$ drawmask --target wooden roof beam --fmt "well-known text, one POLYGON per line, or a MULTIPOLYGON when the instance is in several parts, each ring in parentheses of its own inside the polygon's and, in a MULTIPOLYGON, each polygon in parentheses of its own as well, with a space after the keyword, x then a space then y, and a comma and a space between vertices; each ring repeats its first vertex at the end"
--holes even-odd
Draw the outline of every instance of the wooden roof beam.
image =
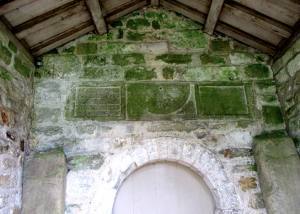
POLYGON ((294 43, 300 39, 300 20, 295 24, 294 28, 295 30, 292 35, 281 44, 279 46, 275 55, 273 59, 274 61, 283 56, 288 49, 292 47, 294 43))
POLYGON ((35 0, 11 0, 13 1, 9 1, 5 2, 4 0, 4 4, 1 4, 0 7, 0 15, 2 15, 11 11, 19 8, 23 6, 32 2, 37 1, 35 0))
POLYGON ((210 9, 207 17, 204 29, 205 32, 211 35, 214 33, 214 30, 216 26, 221 12, 223 7, 224 1, 225 0, 212 0, 211 3, 210 9))
POLYGON ((86 0, 86 4, 91 15, 97 32, 99 34, 103 34, 107 33, 107 26, 103 16, 102 10, 100 5, 99 0, 86 0))
POLYGON ((159 6, 160 2, 159 0, 151 0, 151 5, 157 7, 159 6))

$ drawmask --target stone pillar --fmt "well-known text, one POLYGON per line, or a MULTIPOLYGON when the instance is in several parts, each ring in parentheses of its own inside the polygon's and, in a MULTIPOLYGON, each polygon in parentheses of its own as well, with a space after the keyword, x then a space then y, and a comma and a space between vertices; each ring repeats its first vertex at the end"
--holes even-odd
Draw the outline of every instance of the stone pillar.
POLYGON ((264 201, 269 214, 299 214, 300 206, 300 160, 293 142, 289 137, 269 135, 271 136, 260 136, 255 139, 254 144, 254 149, 260 181, 264 201))
POLYGON ((22 214, 64 214, 65 190, 65 181, 67 169, 65 157, 63 151, 59 150, 54 150, 44 153, 37 153, 25 161, 23 179, 23 195, 22 214))

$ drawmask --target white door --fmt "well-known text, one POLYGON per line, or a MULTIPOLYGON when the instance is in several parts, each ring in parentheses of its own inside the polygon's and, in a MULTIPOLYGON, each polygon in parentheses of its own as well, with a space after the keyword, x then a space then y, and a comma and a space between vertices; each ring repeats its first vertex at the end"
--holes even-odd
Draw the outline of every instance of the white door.
POLYGON ((114 205, 113 214, 214 214, 214 201, 211 193, 201 177, 187 167, 174 163, 164 162, 144 166, 136 171, 125 180, 118 193, 114 205))

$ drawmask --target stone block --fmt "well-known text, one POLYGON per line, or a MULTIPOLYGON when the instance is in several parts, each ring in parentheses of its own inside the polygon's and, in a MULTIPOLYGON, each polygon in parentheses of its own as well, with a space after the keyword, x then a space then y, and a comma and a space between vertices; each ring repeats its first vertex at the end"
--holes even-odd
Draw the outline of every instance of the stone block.
POLYGON ((213 117, 218 116, 235 116, 248 115, 249 113, 248 103, 246 93, 244 86, 198 86, 196 90, 196 98, 197 104, 198 114, 204 116, 209 116, 213 117))
POLYGON ((65 184, 67 169, 65 157, 63 152, 59 150, 54 150, 44 153, 36 153, 31 157, 25 160, 23 178, 23 202, 22 213, 25 214, 64 214, 65 192, 65 184))
POLYGON ((277 214, 298 214, 300 209, 300 168, 300 160, 293 142, 290 138, 278 135, 269 134, 264 136, 258 136, 254 141, 254 150, 258 171, 260 183, 264 200, 268 213, 277 214))
POLYGON ((17 53, 17 48, 15 44, 11 41, 9 41, 8 46, 9 48, 13 53, 17 53))
POLYGON ((283 123, 283 118, 280 107, 279 106, 275 106, 267 105, 262 107, 262 110, 264 121, 266 124, 275 125, 283 123))
POLYGON ((0 78, 7 81, 12 79, 12 77, 9 71, 3 67, 1 65, 0 67, 0 78))
POLYGON ((164 119, 171 118, 173 114, 176 118, 176 114, 182 114, 193 115, 195 110, 193 108, 194 105, 190 106, 188 104, 188 100, 190 92, 190 88, 189 84, 184 83, 180 84, 154 83, 139 83, 135 84, 127 84, 127 113, 128 119, 133 120, 147 120, 164 119), (186 112, 180 112, 181 110, 186 112))
POLYGON ((149 80, 153 79, 157 77, 157 75, 154 70, 155 69, 151 69, 141 66, 136 66, 134 67, 128 68, 125 72, 125 80, 129 80, 127 81, 134 80, 149 80))
POLYGON ((168 53, 170 54, 165 54, 157 56, 156 59, 157 60, 161 60, 165 62, 165 63, 174 64, 187 64, 192 62, 192 59, 191 54, 178 54, 168 53))
POLYGON ((126 66, 124 65, 139 64, 143 64, 145 63, 145 59, 143 54, 139 53, 131 53, 129 54, 117 54, 113 55, 112 60, 113 60, 113 64, 117 65, 126 66))
POLYGON ((8 65, 10 64, 12 56, 11 52, 8 50, 8 48, 1 44, 0 45, 0 60, 1 58, 3 62, 8 65))
POLYGON ((253 64, 245 67, 245 73, 248 77, 253 78, 259 78, 257 79, 264 78, 270 78, 270 72, 268 66, 267 66, 263 64, 253 64))
POLYGON ((300 70, 300 53, 292 59, 287 65, 287 69, 290 76, 294 76, 296 73, 297 72, 300 70))
POLYGON ((124 70, 122 67, 116 66, 102 66, 100 67, 86 67, 84 68, 84 72, 81 78, 92 79, 96 79, 104 81, 123 81, 124 79, 124 70))
POLYGON ((216 51, 229 52, 231 48, 230 47, 230 42, 226 40, 219 39, 215 39, 211 41, 210 46, 211 51, 216 51))
POLYGON ((72 94, 69 98, 69 104, 67 107, 66 115, 68 119, 74 118, 90 120, 117 120, 124 119, 124 107, 125 103, 124 98, 124 91, 122 85, 92 86, 89 84, 75 87, 72 94))
POLYGON ((96 55, 87 55, 89 56, 85 56, 83 57, 84 65, 85 66, 101 66, 106 64, 107 62, 106 56, 96 55))
POLYGON ((96 54, 97 52, 97 43, 79 43, 77 46, 77 54, 96 54))
POLYGON ((19 73, 25 77, 30 77, 33 72, 33 69, 27 64, 29 63, 23 62, 25 61, 18 57, 15 57, 14 67, 19 73))

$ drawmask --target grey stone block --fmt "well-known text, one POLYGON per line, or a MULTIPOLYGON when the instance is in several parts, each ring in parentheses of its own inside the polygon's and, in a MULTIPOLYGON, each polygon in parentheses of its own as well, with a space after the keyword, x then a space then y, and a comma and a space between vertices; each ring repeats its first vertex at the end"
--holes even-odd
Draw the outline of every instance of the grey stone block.
POLYGON ((262 137, 257 137, 254 142, 254 151, 257 164, 261 187, 265 204, 269 214, 299 214, 300 206, 300 160, 293 142, 290 138, 282 136, 266 136, 262 137))
POLYGON ((65 190, 65 184, 67 168, 64 153, 60 150, 53 150, 45 153, 37 153, 25 161, 24 167, 23 182, 23 201, 22 214, 64 214, 65 190))

